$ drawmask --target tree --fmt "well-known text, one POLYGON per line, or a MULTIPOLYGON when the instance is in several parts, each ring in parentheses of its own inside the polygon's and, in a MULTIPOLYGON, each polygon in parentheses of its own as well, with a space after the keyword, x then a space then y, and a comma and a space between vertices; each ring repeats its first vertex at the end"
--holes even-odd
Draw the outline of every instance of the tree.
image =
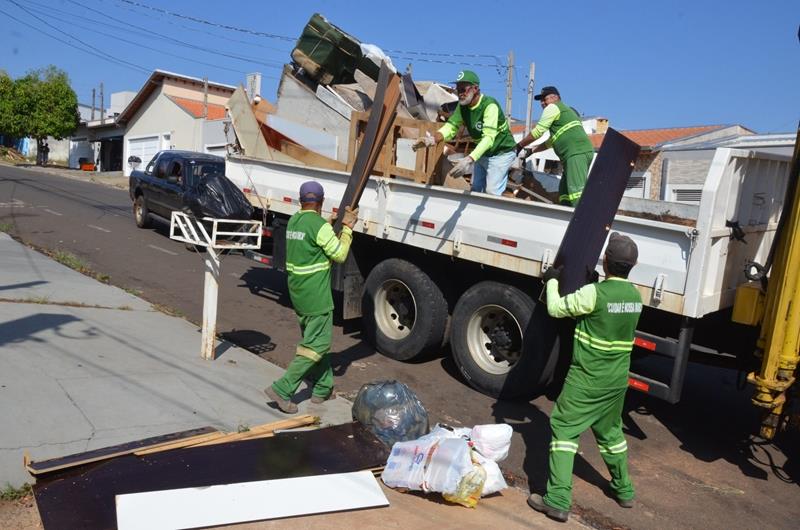
POLYGON ((5 71, 0 70, 0 135, 13 135, 12 129, 13 101, 14 82, 5 71))
MULTIPOLYGON (((45 139, 49 137, 62 139, 72 134, 79 124, 79 117, 76 94, 71 88, 67 74, 63 71, 51 65, 47 68, 30 71, 24 76, 14 81, 10 106, 11 114, 6 125, 8 134, 20 137, 28 136, 36 139, 38 152, 42 154, 45 139)), ((0 106, 0 120, 2 120, 2 106, 0 106)), ((43 162, 40 156, 38 162, 43 162)))

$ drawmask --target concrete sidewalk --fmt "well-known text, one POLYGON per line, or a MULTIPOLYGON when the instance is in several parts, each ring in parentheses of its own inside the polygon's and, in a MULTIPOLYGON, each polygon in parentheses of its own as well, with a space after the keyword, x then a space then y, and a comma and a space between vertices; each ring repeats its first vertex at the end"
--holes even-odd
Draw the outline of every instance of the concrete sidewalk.
MULTIPOLYGON (((105 285, 57 263, 0 233, 0 488, 8 484, 17 487, 32 480, 21 464, 25 448, 35 461, 207 425, 230 431, 287 417, 269 406, 261 389, 282 375, 282 369, 230 344, 220 343, 216 361, 203 361, 200 357, 200 332, 194 324, 153 310, 150 304, 115 287, 105 285)), ((340 398, 318 405, 312 405, 305 390, 299 410, 321 416, 324 425, 351 421, 350 403, 340 398)))

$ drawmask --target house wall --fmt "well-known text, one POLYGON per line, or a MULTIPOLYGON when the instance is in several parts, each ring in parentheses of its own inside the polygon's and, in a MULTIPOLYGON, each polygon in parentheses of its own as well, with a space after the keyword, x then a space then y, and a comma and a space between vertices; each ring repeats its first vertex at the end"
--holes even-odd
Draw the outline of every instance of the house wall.
POLYGON ((128 122, 123 149, 123 167, 126 175, 130 174, 131 169, 127 163, 129 142, 132 139, 149 136, 159 136, 161 140, 161 149, 180 149, 195 150, 201 138, 201 131, 196 128, 195 121, 197 121, 164 95, 163 87, 156 89, 128 122))
POLYGON ((649 196, 643 198, 655 199, 659 199, 661 192, 662 169, 663 159, 663 153, 659 151, 656 152, 646 151, 641 153, 635 162, 633 172, 641 175, 649 173, 650 180, 649 185, 649 196))
MULTIPOLYGON (((186 81, 182 81, 166 78, 163 82, 161 90, 166 94, 178 97, 182 97, 198 101, 203 101, 203 86, 186 81)), ((209 85, 208 96, 208 103, 213 104, 225 105, 230 97, 230 90, 223 90, 209 85)))

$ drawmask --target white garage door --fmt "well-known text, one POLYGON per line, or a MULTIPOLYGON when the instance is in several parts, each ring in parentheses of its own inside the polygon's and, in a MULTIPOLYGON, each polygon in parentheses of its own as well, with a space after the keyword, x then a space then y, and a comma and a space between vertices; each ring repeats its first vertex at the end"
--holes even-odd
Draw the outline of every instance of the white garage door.
MULTIPOLYGON (((139 166, 139 170, 143 170, 159 150, 160 145, 159 136, 153 136, 151 137, 147 137, 132 139, 128 140, 128 157, 132 156, 136 156, 140 158, 142 162, 139 166)), ((130 174, 130 166, 128 165, 126 160, 124 162, 126 169, 126 173, 130 174)))

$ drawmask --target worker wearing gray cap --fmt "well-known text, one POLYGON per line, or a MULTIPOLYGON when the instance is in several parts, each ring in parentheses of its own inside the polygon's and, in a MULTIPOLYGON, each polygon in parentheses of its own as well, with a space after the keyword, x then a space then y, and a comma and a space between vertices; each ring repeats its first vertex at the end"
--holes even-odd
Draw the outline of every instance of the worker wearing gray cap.
POLYGON ((544 275, 548 313, 554 318, 571 317, 576 319, 571 363, 563 389, 558 397, 550 418, 552 434, 549 456, 549 476, 546 495, 532 494, 527 503, 534 509, 560 521, 567 521, 571 507, 572 469, 580 435, 588 428, 592 429, 602 457, 612 477, 610 484, 619 506, 633 508, 634 491, 627 468, 627 444, 623 434, 621 416, 627 387, 631 352, 634 342, 636 328, 642 308, 642 300, 635 286, 626 279, 638 258, 638 248, 630 238, 615 232, 610 235, 603 262, 606 279, 599 283, 591 283, 564 297, 559 296, 558 279, 560 268, 550 268, 544 275))
POLYGON ((300 210, 289 219, 286 229, 286 266, 289 294, 301 328, 302 339, 296 348, 295 356, 283 376, 263 391, 285 413, 295 414, 299 408, 291 399, 304 378, 313 382, 311 402, 322 403, 332 396, 334 381, 329 352, 332 340, 333 314, 334 307, 331 290, 331 262, 343 263, 347 257, 352 240, 352 228, 357 220, 357 209, 346 208, 341 235, 337 237, 331 225, 320 215, 324 198, 324 189, 317 181, 308 181, 301 185, 299 194, 300 210))
POLYGON ((517 153, 543 135, 546 131, 550 130, 550 139, 536 147, 533 152, 552 147, 562 163, 563 170, 559 188, 559 202, 564 205, 577 206, 587 179, 594 152, 594 148, 585 131, 576 111, 562 102, 559 91, 554 86, 546 86, 534 98, 540 102, 543 109, 541 117, 532 130, 516 146, 517 153))

